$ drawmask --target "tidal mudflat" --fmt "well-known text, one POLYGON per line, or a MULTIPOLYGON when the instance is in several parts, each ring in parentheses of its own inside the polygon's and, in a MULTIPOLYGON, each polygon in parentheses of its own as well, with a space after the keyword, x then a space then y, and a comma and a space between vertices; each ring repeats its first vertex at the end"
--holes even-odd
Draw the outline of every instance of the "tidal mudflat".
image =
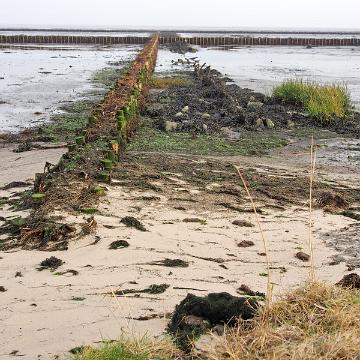
POLYGON ((101 95, 104 91, 101 87, 101 83, 94 81, 95 72, 106 67, 119 66, 133 57, 138 50, 138 46, 100 47, 92 47, 52 46, 21 46, 0 48, 1 57, 0 70, 0 126, 1 132, 16 132, 28 127, 38 126, 49 121, 51 115, 61 112, 61 106, 73 101, 101 95))

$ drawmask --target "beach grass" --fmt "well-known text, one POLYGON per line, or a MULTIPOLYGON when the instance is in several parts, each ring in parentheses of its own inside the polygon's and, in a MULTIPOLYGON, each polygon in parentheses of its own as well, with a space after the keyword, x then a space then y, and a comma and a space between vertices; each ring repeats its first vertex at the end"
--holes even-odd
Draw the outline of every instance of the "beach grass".
POLYGON ((319 84, 314 82, 301 80, 288 80, 273 88, 272 96, 275 100, 284 103, 303 107, 309 114, 314 119, 323 123, 328 123, 337 119, 341 119, 345 118, 351 106, 350 97, 347 87, 345 85, 337 84, 319 84))
MULTIPOLYGON (((208 355, 209 359, 247 360, 264 359, 281 359, 304 360, 316 359, 320 360, 351 359, 360 359, 360 290, 346 289, 321 282, 311 282, 304 287, 298 288, 286 294, 279 300, 273 303, 265 316, 261 312, 256 319, 249 322, 240 322, 237 328, 227 331, 223 337, 214 339, 211 343, 208 355)), ((267 311, 264 306, 263 311, 267 311)))

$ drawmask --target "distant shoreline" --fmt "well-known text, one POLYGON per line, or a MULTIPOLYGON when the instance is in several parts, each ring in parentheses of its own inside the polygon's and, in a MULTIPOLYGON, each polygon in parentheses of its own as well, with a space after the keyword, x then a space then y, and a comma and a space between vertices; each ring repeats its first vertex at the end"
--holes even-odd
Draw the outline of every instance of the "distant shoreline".
POLYGON ((140 33, 146 32, 175 33, 206 33, 229 34, 229 33, 236 34, 245 34, 249 33, 260 34, 312 34, 317 35, 321 34, 348 35, 360 35, 360 30, 273 30, 263 30, 265 29, 257 30, 244 30, 229 29, 225 30, 219 29, 178 29, 156 29, 152 28, 136 29, 113 29, 99 28, 95 29, 83 28, 48 28, 44 27, 40 28, 24 27, 4 27, 0 29, 1 32, 27 31, 38 32, 80 32, 78 33, 85 32, 98 33, 102 32, 117 33, 129 32, 140 33))

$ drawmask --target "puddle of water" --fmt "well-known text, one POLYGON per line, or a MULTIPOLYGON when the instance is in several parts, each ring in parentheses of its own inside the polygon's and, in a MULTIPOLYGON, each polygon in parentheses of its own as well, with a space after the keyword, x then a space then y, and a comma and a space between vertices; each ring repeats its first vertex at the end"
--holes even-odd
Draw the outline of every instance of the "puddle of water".
MULTIPOLYGON (((227 50, 214 48, 198 48, 198 52, 194 54, 187 54, 187 57, 197 56, 201 63, 205 62, 234 80, 239 86, 270 94, 273 86, 289 78, 304 78, 321 82, 334 82, 347 84, 354 104, 360 108, 360 48, 340 47, 342 48, 328 47, 311 49, 292 47, 234 47, 227 50)), ((183 56, 160 49, 157 71, 167 71, 178 67, 171 65, 171 60, 175 60, 183 56)))
POLYGON ((79 47, 68 46, 62 47, 52 46, 24 48, 16 47, 1 50, 0 75, 0 132, 15 132, 26 127, 35 126, 47 121, 61 103, 82 99, 87 93, 96 89, 96 85, 92 84, 91 79, 95 71, 110 66, 106 63, 135 57, 139 46, 91 47, 87 46, 79 47))

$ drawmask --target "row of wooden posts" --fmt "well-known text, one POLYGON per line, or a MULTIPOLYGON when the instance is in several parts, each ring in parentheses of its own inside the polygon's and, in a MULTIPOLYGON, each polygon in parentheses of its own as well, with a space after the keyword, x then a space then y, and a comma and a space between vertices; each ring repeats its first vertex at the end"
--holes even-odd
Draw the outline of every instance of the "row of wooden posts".
MULTIPOLYGON (((232 36, 204 37, 191 37, 187 38, 176 36, 159 36, 159 44, 172 43, 181 41, 186 42, 192 45, 207 46, 300 46, 360 46, 360 38, 324 38, 316 37, 312 38, 258 37, 232 36)), ((149 41, 149 37, 131 36, 105 36, 45 35, 0 35, 0 44, 56 44, 63 45, 82 44, 97 45, 136 44, 142 45, 149 41)))

